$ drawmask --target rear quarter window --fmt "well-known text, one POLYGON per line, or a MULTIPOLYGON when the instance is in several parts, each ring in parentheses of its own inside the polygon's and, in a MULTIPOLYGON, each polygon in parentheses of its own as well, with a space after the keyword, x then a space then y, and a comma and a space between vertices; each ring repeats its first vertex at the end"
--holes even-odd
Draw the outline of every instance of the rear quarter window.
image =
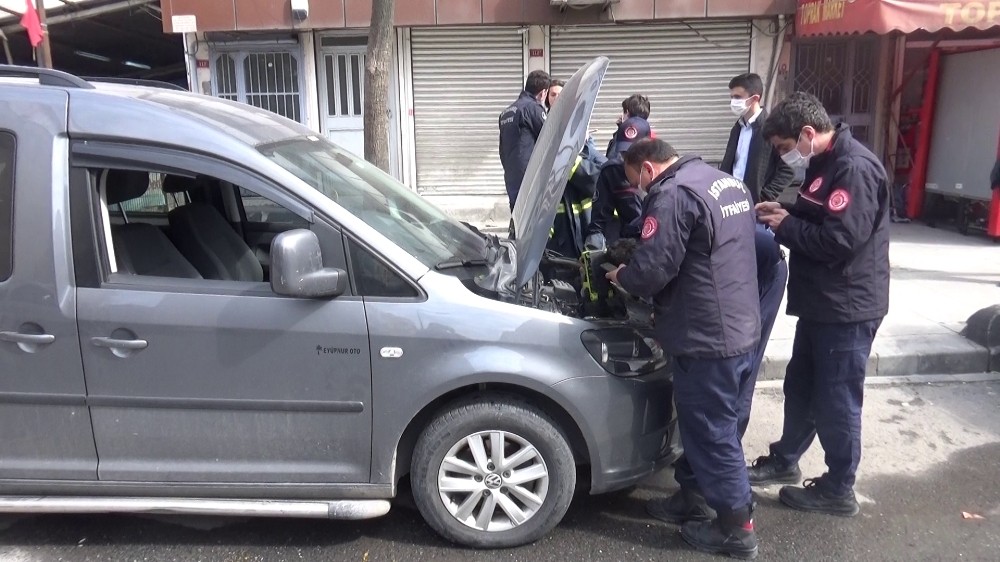
POLYGON ((15 136, 7 131, 0 131, 0 281, 6 280, 11 276, 13 265, 13 194, 15 155, 15 136))

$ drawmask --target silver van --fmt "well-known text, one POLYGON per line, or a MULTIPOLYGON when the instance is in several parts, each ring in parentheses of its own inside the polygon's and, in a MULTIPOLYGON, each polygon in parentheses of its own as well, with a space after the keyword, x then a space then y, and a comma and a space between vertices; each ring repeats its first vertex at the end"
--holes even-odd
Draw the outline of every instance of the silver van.
POLYGON ((541 272, 560 265, 543 251, 560 193, 581 145, 608 61, 600 57, 570 79, 541 134, 514 212, 517 240, 481 234, 452 218, 376 168, 293 121, 247 105, 171 89, 84 80, 58 71, 0 66, 0 512, 83 512, 232 514, 357 519, 385 515, 405 478, 426 521, 448 540, 475 547, 510 547, 538 539, 560 522, 578 488, 597 494, 631 486, 677 455, 669 362, 642 323, 623 317, 584 317, 571 286, 541 272))

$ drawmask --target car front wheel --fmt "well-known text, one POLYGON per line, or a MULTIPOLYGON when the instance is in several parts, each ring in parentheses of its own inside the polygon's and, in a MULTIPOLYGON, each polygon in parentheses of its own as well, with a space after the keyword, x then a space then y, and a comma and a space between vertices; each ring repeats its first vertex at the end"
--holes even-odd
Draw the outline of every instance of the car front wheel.
POLYGON ((517 546, 535 541, 555 527, 567 512, 576 482, 576 471, 572 452, 566 439, 553 421, 538 408, 514 398, 499 396, 485 396, 457 404, 444 411, 429 424, 417 442, 411 469, 414 499, 423 517, 439 534, 456 543, 479 548, 500 548, 517 546))

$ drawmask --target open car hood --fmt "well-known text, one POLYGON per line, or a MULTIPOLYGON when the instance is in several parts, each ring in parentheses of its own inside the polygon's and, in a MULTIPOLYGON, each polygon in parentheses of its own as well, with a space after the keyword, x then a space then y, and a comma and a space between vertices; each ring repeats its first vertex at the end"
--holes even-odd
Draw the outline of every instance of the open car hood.
POLYGON ((516 286, 523 287, 537 272, 560 201, 571 171, 587 138, 590 119, 609 61, 607 57, 598 57, 578 70, 563 88, 558 101, 548 115, 530 158, 513 211, 515 234, 516 286))

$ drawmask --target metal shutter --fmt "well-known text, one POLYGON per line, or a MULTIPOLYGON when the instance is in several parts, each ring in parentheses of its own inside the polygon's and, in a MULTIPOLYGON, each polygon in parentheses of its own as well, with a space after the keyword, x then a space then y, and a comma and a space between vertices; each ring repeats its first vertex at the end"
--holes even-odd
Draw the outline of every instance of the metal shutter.
POLYGON ((711 162, 721 161, 735 117, 730 113, 728 84, 732 77, 748 71, 750 52, 750 23, 746 21, 709 21, 701 22, 642 25, 585 26, 552 28, 550 39, 550 67, 554 78, 568 79, 581 65, 597 56, 607 56, 611 62, 591 122, 591 128, 599 131, 593 135, 600 149, 604 149, 615 131, 615 121, 621 113, 621 101, 633 93, 645 94, 651 101, 651 123, 657 136, 669 142, 682 154, 696 154, 711 162))
POLYGON ((458 195, 504 195, 503 173, 498 154, 498 116, 504 108, 515 100, 523 87, 523 40, 516 28, 481 28, 415 28, 411 32, 412 83, 416 153, 417 186, 420 193, 458 195))

